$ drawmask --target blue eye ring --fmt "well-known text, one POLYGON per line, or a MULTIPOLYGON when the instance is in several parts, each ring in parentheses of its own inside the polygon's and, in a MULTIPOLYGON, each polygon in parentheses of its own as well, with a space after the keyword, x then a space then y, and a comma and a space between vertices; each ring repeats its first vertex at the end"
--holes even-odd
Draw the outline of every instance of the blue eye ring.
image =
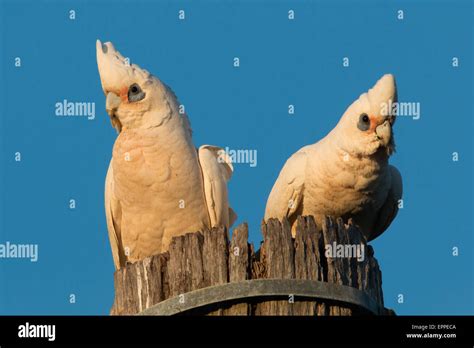
POLYGON ((366 131, 370 129, 370 120, 369 116, 365 113, 363 113, 359 116, 359 120, 357 125, 358 129, 362 131, 366 131))
POLYGON ((128 92, 128 101, 131 102, 136 102, 141 100, 145 98, 146 94, 147 93, 143 92, 141 88, 138 84, 134 83, 135 84, 130 85, 128 92))

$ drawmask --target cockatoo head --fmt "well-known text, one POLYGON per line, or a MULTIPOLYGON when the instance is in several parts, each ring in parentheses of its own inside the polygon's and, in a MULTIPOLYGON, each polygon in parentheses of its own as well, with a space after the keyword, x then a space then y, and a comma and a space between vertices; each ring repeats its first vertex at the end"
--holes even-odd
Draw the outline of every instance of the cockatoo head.
POLYGON ((158 79, 145 70, 134 64, 130 64, 114 47, 112 43, 108 42, 103 44, 97 39, 96 48, 98 69, 103 90, 106 96, 106 110, 110 117, 112 124, 119 132, 124 128, 132 129, 141 128, 149 128, 158 126, 170 118, 177 107, 177 101, 171 90, 158 79))
POLYGON ((374 154, 382 148, 389 157, 395 150, 395 145, 393 132, 392 128, 395 121, 395 115, 392 111, 394 106, 397 101, 397 91, 394 76, 389 73, 380 78, 377 82, 368 92, 361 95, 345 112, 335 129, 339 145, 344 151, 356 156, 369 156, 374 154))

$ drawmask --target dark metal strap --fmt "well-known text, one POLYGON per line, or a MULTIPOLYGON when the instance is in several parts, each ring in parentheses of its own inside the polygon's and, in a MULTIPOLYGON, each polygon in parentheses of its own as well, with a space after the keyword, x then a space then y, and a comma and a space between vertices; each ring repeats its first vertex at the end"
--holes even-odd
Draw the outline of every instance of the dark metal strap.
POLYGON ((337 301, 354 306, 361 307, 374 314, 381 314, 382 310, 376 302, 365 292, 352 287, 319 281, 307 280, 283 279, 258 279, 238 282, 233 282, 204 288, 185 293, 158 303, 138 314, 141 315, 175 315, 193 309, 198 308, 217 303, 235 300, 243 300, 250 298, 285 297, 288 299, 290 295, 294 295, 295 301, 299 297, 337 301))

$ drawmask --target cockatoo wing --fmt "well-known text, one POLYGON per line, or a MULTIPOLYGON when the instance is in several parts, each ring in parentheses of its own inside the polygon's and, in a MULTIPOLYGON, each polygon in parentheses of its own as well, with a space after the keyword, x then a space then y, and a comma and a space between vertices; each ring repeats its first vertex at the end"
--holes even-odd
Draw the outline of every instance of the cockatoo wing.
POLYGON ((112 252, 115 268, 118 269, 125 265, 125 257, 123 247, 121 241, 121 215, 122 217, 120 202, 114 197, 114 188, 113 173, 112 162, 111 162, 106 176, 105 189, 105 201, 106 219, 112 252))
POLYGON ((265 216, 265 221, 271 218, 275 218, 282 220, 285 216, 289 219, 300 207, 302 203, 305 177, 305 172, 307 157, 306 152, 302 149, 294 154, 288 159, 280 173, 278 178, 275 183, 269 196, 266 207, 265 216))
POLYGON ((380 210, 370 237, 370 241, 374 239, 384 232, 389 226, 396 216, 399 210, 398 205, 403 193, 402 178, 400 173, 396 167, 390 165, 391 182, 391 186, 389 190, 388 195, 383 205, 380 210))
POLYGON ((209 145, 202 145, 198 151, 198 155, 203 177, 203 187, 212 228, 213 226, 224 226, 228 228, 233 224, 237 217, 235 213, 229 206, 227 184, 231 177, 233 172, 233 167, 230 158, 222 148, 209 145))

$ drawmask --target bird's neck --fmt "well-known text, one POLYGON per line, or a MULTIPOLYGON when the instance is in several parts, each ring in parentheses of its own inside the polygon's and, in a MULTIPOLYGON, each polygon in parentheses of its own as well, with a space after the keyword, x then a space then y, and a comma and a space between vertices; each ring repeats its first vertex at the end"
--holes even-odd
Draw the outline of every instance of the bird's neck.
POLYGON ((381 147, 374 153, 370 155, 359 155, 348 152, 342 147, 334 143, 327 139, 319 145, 322 147, 317 151, 318 157, 311 156, 313 161, 324 171, 326 176, 331 177, 338 176, 341 172, 354 173, 358 173, 362 176, 369 177, 375 175, 386 170, 388 166, 388 156, 385 148, 381 147))
POLYGON ((186 125, 179 114, 176 113, 164 118, 160 122, 152 123, 149 125, 136 128, 130 128, 124 127, 115 142, 121 144, 126 144, 130 138, 138 140, 138 143, 145 146, 154 146, 165 151, 168 149, 173 152, 190 151, 195 151, 195 148, 193 144, 191 134, 186 125))

